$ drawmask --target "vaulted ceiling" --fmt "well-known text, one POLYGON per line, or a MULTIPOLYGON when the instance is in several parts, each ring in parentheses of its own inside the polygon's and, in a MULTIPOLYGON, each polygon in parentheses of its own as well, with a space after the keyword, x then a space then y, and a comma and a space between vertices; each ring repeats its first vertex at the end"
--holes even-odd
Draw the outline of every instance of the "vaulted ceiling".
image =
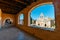
POLYGON ((3 12, 12 14, 16 14, 20 11, 25 8, 32 3, 38 1, 36 0, 0 0, 0 8, 1 8, 3 12))

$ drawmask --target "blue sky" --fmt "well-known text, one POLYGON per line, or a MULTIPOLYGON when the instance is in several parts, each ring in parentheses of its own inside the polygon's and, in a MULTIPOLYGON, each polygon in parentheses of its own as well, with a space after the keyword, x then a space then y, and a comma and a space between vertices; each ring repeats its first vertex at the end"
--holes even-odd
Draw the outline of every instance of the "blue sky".
POLYGON ((50 18, 55 19, 55 15, 54 6, 53 4, 47 4, 39 6, 32 10, 31 15, 29 15, 33 18, 32 19, 36 20, 40 15, 40 13, 42 13, 46 16, 44 17, 48 16, 50 18))
POLYGON ((20 16, 21 21, 22 20, 24 19, 24 15, 22 13, 20 16))

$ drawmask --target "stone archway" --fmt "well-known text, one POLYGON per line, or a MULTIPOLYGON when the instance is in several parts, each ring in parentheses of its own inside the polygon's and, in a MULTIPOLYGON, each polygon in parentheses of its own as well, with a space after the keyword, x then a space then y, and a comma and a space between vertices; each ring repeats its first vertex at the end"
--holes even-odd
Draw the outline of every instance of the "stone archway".
POLYGON ((12 24, 11 20, 10 19, 6 19, 5 21, 5 25, 12 24))
POLYGON ((13 20, 10 18, 6 18, 3 22, 3 27, 9 27, 13 25, 13 20))
POLYGON ((31 21, 30 17, 31 11, 35 8, 42 5, 47 4, 54 4, 51 2, 46 2, 44 3, 43 3, 36 5, 33 7, 31 9, 28 14, 28 26, 30 26, 30 19, 31 21))
POLYGON ((23 25, 24 23, 24 14, 22 12, 20 15, 19 13, 18 20, 18 24, 19 24, 23 25))

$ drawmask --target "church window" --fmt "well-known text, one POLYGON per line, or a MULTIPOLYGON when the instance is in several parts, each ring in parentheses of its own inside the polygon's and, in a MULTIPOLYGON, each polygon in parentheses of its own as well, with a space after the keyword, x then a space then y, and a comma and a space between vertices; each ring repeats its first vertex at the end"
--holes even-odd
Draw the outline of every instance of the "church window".
POLYGON ((38 26, 40 25, 39 23, 38 26))
POLYGON ((45 23, 45 28, 47 26, 45 23))

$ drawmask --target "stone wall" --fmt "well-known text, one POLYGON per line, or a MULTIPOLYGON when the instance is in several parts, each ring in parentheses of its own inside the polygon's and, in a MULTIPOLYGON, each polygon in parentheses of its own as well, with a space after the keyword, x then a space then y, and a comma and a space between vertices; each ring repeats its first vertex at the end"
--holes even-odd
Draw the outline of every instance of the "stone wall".
POLYGON ((18 28, 23 30, 37 37, 42 39, 43 40, 60 40, 60 1, 58 0, 41 0, 33 3, 29 6, 24 9, 16 15, 16 25, 18 28), (51 31, 43 30, 39 28, 33 28, 30 26, 28 26, 29 13, 30 10, 34 7, 39 4, 45 3, 49 2, 47 3, 52 2, 54 5, 55 9, 55 13, 56 23, 56 27, 55 31, 51 31), (18 25, 18 18, 21 13, 25 14, 24 15, 24 25, 18 25))
POLYGON ((3 13, 3 11, 1 17, 2 15, 2 25, 4 28, 6 19, 10 19, 11 20, 13 25, 15 25, 15 15, 11 14, 3 13))

